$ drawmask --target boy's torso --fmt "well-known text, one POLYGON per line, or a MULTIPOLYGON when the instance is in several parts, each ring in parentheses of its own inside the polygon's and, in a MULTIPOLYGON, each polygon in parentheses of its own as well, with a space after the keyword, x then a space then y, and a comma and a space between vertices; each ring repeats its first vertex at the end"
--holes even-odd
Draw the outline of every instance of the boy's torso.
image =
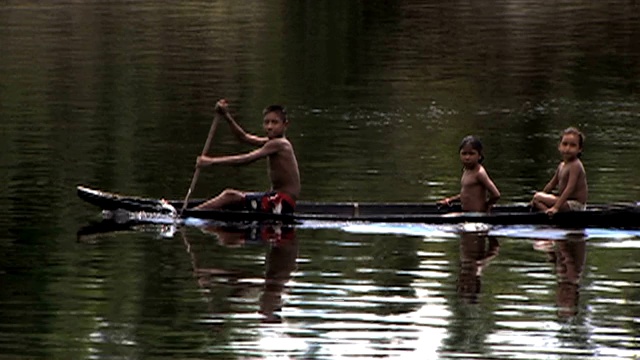
POLYGON ((268 156, 268 173, 272 186, 272 190, 287 193, 295 199, 299 197, 301 188, 300 183, 300 178, 297 160, 291 143, 285 138, 277 138, 268 141, 279 141, 279 151, 268 156))

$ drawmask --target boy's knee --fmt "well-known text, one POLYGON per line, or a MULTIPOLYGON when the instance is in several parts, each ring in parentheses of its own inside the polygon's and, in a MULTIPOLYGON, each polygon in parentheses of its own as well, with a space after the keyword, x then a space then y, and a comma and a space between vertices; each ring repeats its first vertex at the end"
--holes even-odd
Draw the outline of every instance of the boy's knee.
POLYGON ((229 198, 237 199, 239 198, 243 198, 243 193, 237 190, 229 188, 227 188, 222 192, 222 196, 229 198))
POLYGON ((541 200, 541 199, 544 195, 544 193, 542 192, 536 192, 533 197, 533 201, 537 201, 536 202, 541 200))

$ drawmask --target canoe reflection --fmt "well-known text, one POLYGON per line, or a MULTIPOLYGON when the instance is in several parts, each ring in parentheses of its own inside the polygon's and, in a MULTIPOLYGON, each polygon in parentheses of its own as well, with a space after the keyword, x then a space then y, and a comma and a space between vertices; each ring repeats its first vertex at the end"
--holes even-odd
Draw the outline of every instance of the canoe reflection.
MULTIPOLYGON (((199 228, 205 233, 214 235, 218 239, 218 243, 226 247, 239 247, 247 245, 266 245, 264 280, 259 302, 259 312, 262 316, 262 321, 268 323, 275 323, 283 321, 279 313, 282 311, 283 303, 282 297, 286 287, 286 283, 291 279, 291 273, 297 269, 298 243, 295 231, 295 227, 276 224, 262 224, 254 226, 239 227, 221 226, 211 226, 199 228)), ((215 285, 216 277, 237 278, 242 277, 242 273, 234 273, 213 268, 202 267, 198 262, 197 255, 187 238, 186 231, 181 231, 183 240, 192 259, 194 274, 200 287, 207 288, 215 285)))
POLYGON ((473 304, 477 303, 481 290, 481 279, 482 273, 493 259, 498 255, 500 246, 498 241, 495 237, 489 236, 485 233, 462 233, 460 241, 460 264, 457 282, 457 293, 462 301, 473 304))
POLYGON ((534 242, 534 249, 546 253, 548 261, 553 264, 557 279, 556 302, 558 316, 562 318, 568 318, 576 315, 579 307, 580 282, 586 261, 586 245, 585 236, 580 234, 574 234, 562 240, 538 240, 534 242))

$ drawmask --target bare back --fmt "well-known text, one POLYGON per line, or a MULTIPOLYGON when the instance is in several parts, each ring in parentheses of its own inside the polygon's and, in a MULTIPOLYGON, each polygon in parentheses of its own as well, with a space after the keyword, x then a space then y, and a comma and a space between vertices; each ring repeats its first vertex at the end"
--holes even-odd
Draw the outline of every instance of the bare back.
POLYGON ((274 146, 276 150, 268 155, 268 173, 272 186, 272 191, 284 192, 292 196, 296 199, 299 197, 301 189, 299 169, 293 146, 286 137, 269 139, 264 146, 274 146))
POLYGON ((562 195, 569 184, 571 175, 576 176, 575 185, 567 197, 567 200, 574 200, 586 205, 588 194, 588 188, 586 176, 586 172, 581 161, 578 159, 568 162, 561 162, 557 168, 558 186, 558 193, 562 195))

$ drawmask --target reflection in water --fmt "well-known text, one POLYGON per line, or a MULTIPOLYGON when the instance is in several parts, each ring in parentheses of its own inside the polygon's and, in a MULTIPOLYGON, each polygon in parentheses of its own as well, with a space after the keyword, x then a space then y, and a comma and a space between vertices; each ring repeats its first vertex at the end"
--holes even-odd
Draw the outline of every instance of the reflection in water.
POLYGON ((481 277, 483 271, 498 254, 500 246, 498 241, 495 237, 489 236, 485 233, 462 233, 460 241, 460 265, 457 283, 457 290, 458 294, 463 301, 474 304, 478 303, 478 299, 481 289, 481 277))
POLYGON ((260 306, 260 313, 265 316, 264 321, 269 322, 279 322, 280 318, 276 313, 282 311, 282 295, 286 284, 291 277, 291 273, 296 269, 296 260, 298 253, 298 245, 293 228, 289 228, 291 233, 285 241, 270 242, 266 256, 264 289, 261 297, 260 306))
POLYGON ((500 245, 496 237, 490 236, 486 233, 474 232, 462 232, 459 238, 459 265, 457 273, 455 300, 450 303, 452 315, 448 323, 448 333, 441 350, 446 352, 483 353, 487 351, 487 337, 495 331, 496 325, 496 320, 493 313, 492 300, 490 296, 484 301, 480 301, 483 273, 489 264, 499 253, 500 245))
MULTIPOLYGON (((259 313, 263 315, 262 321, 267 323, 282 322, 279 313, 282 309, 282 297, 286 283, 290 280, 292 272, 296 269, 296 261, 298 254, 298 244, 295 232, 295 227, 276 224, 261 224, 252 226, 238 227, 216 225, 200 228, 203 232, 215 235, 219 244, 228 247, 239 247, 247 245, 267 245, 265 261, 264 281, 260 298, 259 313)), ((244 286, 237 280, 245 276, 241 271, 231 271, 208 267, 199 263, 197 251, 189 242, 185 231, 181 231, 183 240, 192 259, 193 270, 200 287, 209 291, 222 277, 238 291, 243 292, 244 286)))
POLYGON ((575 234, 563 240, 539 240, 534 243, 534 248, 547 254, 548 261, 554 265, 557 278, 556 303, 559 318, 568 318, 577 315, 580 289, 580 283, 586 260, 586 244, 585 235, 575 234))

